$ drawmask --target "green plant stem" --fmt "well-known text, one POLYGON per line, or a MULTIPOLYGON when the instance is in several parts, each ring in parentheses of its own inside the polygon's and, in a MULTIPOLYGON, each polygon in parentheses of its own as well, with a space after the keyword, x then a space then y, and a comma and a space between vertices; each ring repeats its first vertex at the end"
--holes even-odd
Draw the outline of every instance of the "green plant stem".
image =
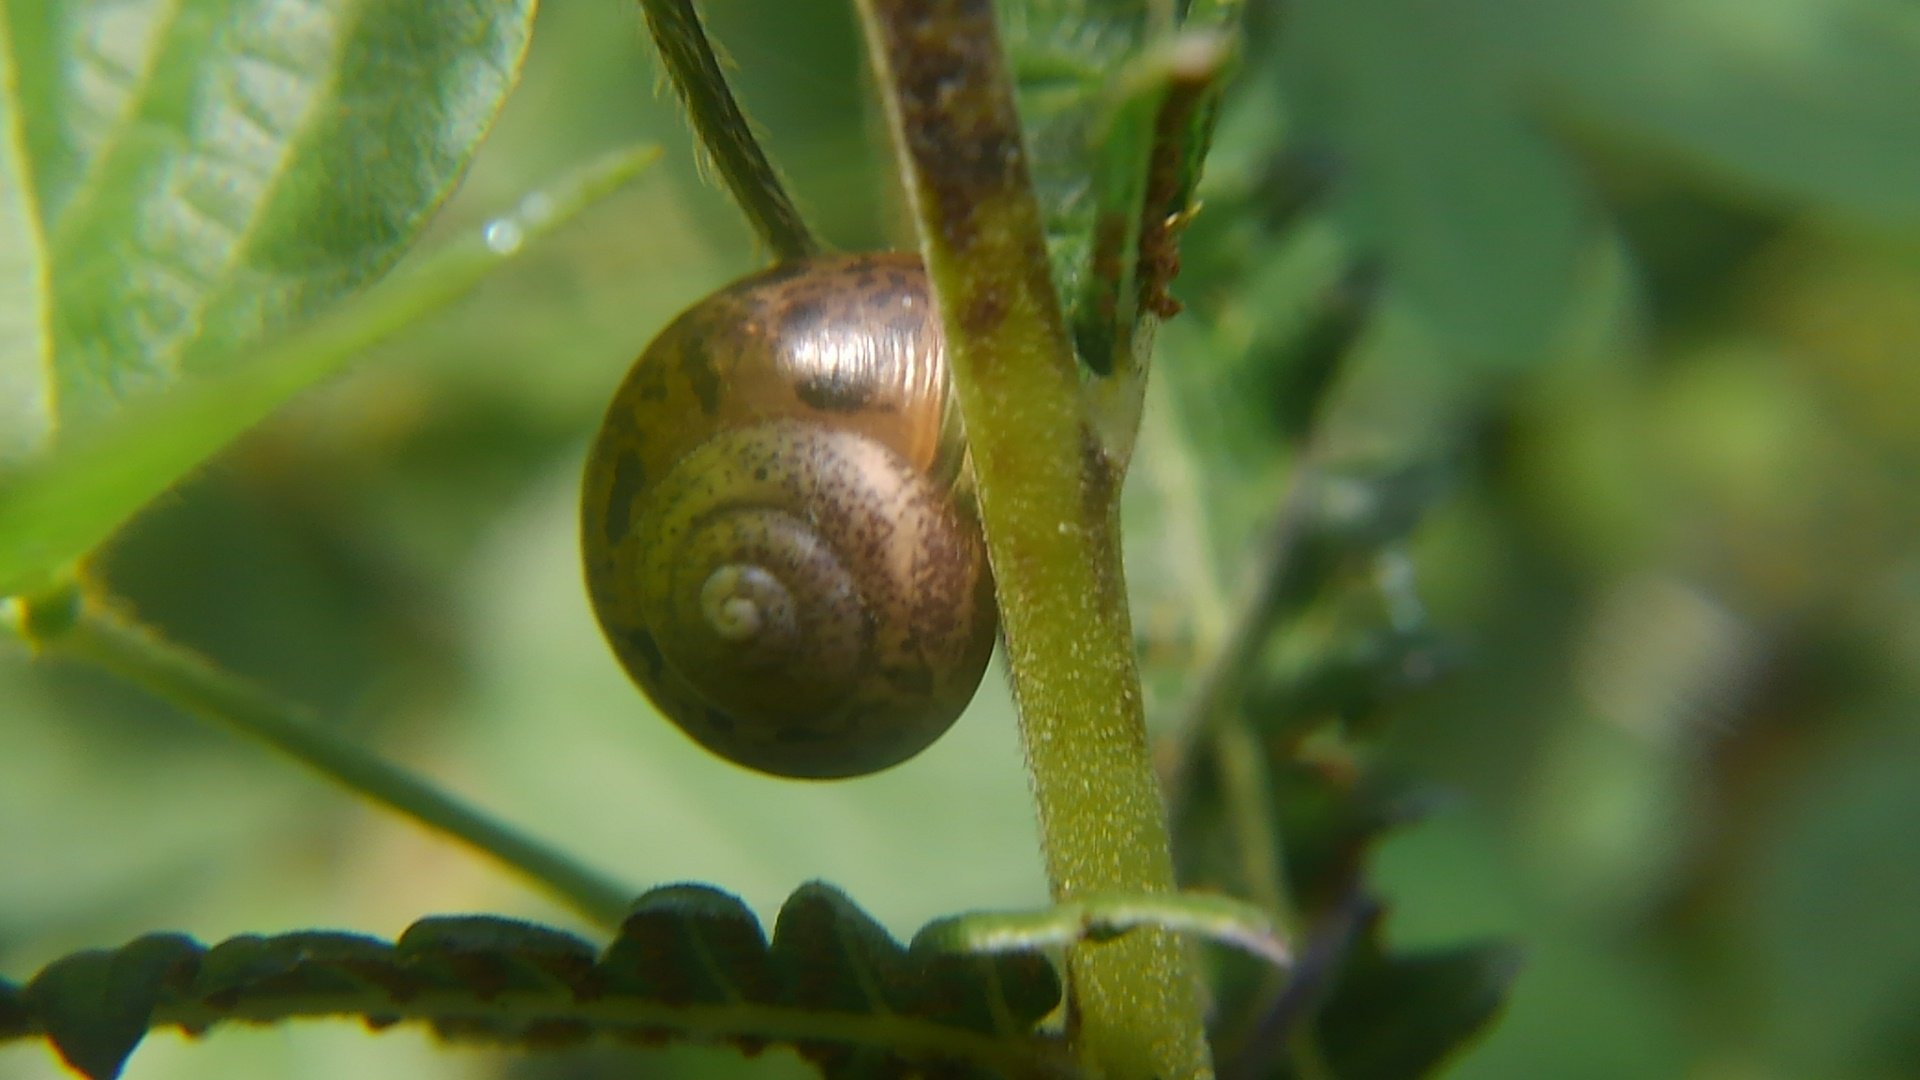
MULTIPOLYGON (((1149 755, 1119 552, 1114 472, 1081 413, 1078 370, 1049 273, 1040 213, 1032 192, 1010 80, 989 0, 862 0, 859 6, 942 317, 1001 605, 1027 761, 1053 894, 1061 902, 1103 891, 1169 891, 1174 884, 1167 825, 1149 755)), ((1069 953, 1076 1051, 1095 1071, 1118 1080, 1207 1076, 1212 1072, 1192 973, 1182 944, 1164 931, 1148 931, 1109 943, 1076 945, 1069 953)))
POLYGON ((34 610, 34 602, 15 601, 27 609, 20 626, 38 650, 88 661, 198 716, 260 741, 330 779, 424 825, 476 848, 541 884, 586 917, 604 926, 618 926, 639 891, 580 863, 334 733, 305 710, 283 702, 253 684, 219 668, 200 655, 167 640, 114 609, 63 595, 44 604, 78 604, 75 610, 50 617, 34 610))
POLYGON ((732 94, 691 0, 640 0, 644 18, 675 89, 685 105, 691 125, 753 229, 782 261, 815 254, 821 248, 756 139, 749 123, 732 94))

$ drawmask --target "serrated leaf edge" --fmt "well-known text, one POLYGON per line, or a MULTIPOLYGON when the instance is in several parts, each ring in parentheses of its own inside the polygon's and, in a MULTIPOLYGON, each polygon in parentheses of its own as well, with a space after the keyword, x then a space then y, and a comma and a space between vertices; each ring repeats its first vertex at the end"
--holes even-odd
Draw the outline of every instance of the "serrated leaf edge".
MULTIPOLYGON (((97 1080, 112 1080, 135 1047, 63 1042, 61 1019, 46 1014, 50 998, 39 984, 86 956, 106 964, 162 938, 188 947, 164 977, 141 987, 102 984, 97 993, 145 1015, 145 1030, 172 1027, 196 1036, 221 1023, 272 1023, 305 1018, 360 1017, 375 1031, 404 1021, 427 1021, 444 1037, 542 1049, 599 1035, 648 1045, 681 1040, 735 1045, 750 1055, 769 1043, 792 1044, 805 1055, 823 1045, 874 1048, 909 1063, 966 1062, 1008 1077, 1072 1077, 1078 1075, 1063 1044, 1047 1036, 994 1034, 886 1008, 867 1014, 748 999, 704 942, 694 951, 732 1000, 720 1002, 670 1002, 605 985, 613 943, 599 950, 563 931, 510 919, 436 916, 414 923, 434 933, 403 932, 405 946, 355 934, 301 931, 269 939, 246 934, 210 948, 174 935, 147 935, 118 950, 91 950, 54 960, 24 987, 0 979, 0 1040, 50 1037, 69 1062, 97 1080), (454 985, 443 980, 494 963, 508 969, 532 966, 542 977, 538 987, 504 986, 471 974, 454 985), (208 984, 203 963, 221 947, 255 947, 249 963, 208 984), (569 942, 578 942, 581 967, 571 978, 557 969, 569 942)), ((859 910, 843 897, 828 929, 869 990, 878 990, 843 919, 859 910)), ((997 974, 987 968, 979 977, 998 1028, 1017 1027, 997 974)), ((813 899, 833 887, 810 882, 788 900, 813 899)), ((738 900, 714 890, 722 902, 738 905, 738 900)))

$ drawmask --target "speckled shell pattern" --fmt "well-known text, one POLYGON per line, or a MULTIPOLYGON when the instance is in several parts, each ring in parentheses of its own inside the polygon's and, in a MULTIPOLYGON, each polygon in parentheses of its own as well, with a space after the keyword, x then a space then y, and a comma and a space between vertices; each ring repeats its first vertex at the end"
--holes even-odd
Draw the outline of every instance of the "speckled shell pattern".
POLYGON ((874 772, 913 756, 944 733, 972 697, 991 652, 997 616, 979 526, 965 491, 965 446, 951 402, 939 321, 920 261, 912 255, 887 253, 816 258, 774 267, 724 288, 683 313, 644 351, 617 392, 588 460, 582 503, 582 539, 589 595, 607 640, 624 668, 669 719, 707 749, 746 767, 795 778, 838 778, 874 772), (728 598, 749 597, 747 630, 717 631, 712 614, 716 587, 728 598))

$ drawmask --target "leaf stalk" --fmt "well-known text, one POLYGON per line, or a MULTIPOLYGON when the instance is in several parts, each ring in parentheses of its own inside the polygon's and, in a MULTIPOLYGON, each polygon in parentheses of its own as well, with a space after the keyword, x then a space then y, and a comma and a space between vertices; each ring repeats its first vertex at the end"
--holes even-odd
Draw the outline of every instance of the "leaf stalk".
POLYGON ((757 139, 729 87, 719 61, 691 0, 641 0, 642 12, 675 91, 683 101, 691 127, 755 232, 782 262, 816 254, 822 246, 808 226, 757 139))
POLYGON ((489 855, 537 883, 599 926, 618 926, 639 891, 584 864, 339 735, 306 709, 283 702, 267 691, 141 625, 130 616, 70 586, 36 599, 15 598, 13 628, 38 652, 88 661, 174 704, 193 715, 259 741, 325 777, 431 829, 489 855))

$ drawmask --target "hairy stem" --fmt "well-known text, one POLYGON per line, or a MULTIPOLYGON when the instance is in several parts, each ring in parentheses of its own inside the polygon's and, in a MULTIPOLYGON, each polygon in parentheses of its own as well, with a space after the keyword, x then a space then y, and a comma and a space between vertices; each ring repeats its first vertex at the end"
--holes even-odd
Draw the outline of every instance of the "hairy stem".
POLYGON ((685 105, 691 125, 753 229, 781 260, 806 257, 821 248, 757 141, 748 122, 732 94, 691 0, 640 0, 645 21, 665 65, 669 79, 685 105))
POLYGON ((306 710, 278 700, 268 692, 147 629, 123 613, 64 590, 45 600, 13 602, 23 610, 17 628, 38 651, 89 661, 195 715, 258 740, 328 778, 430 828, 476 848, 540 884, 593 922, 617 927, 638 891, 581 863, 336 734, 306 710))
MULTIPOLYGON (((1101 891, 1167 891, 1174 885, 1167 824, 1149 757, 1120 560, 1113 470, 1080 411, 1079 374, 1048 268, 1040 211, 1033 196, 1010 80, 989 0, 861 0, 860 8, 943 321, 998 589, 1029 771, 1053 893, 1062 902, 1101 891)), ((1162 930, 1105 943, 1076 945, 1070 952, 1076 1048, 1089 1065, 1110 1078, 1191 1077, 1212 1074, 1192 974, 1180 943, 1162 930)))

